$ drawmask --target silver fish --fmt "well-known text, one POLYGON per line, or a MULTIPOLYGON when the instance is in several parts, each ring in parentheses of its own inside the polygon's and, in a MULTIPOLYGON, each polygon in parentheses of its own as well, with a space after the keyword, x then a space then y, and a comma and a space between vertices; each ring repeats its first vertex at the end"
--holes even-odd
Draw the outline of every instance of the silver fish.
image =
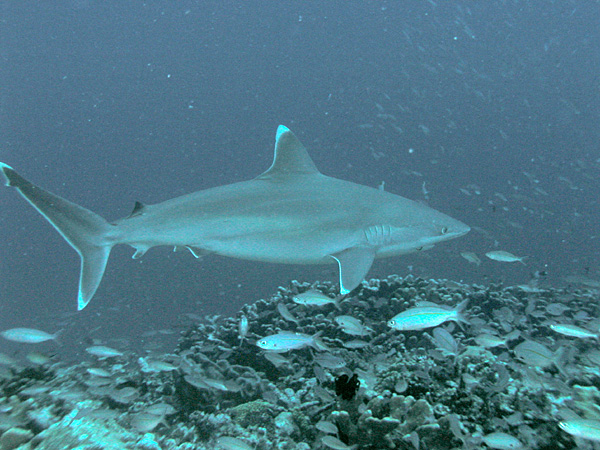
POLYGON ((320 351, 326 350, 326 348, 322 342, 318 338, 318 334, 312 336, 307 334, 292 332, 282 332, 265 337, 257 341, 256 345, 262 349, 271 352, 283 353, 291 350, 295 350, 310 346, 320 351))
POLYGON ((25 343, 31 344, 45 342, 45 341, 54 340, 58 337, 59 333, 51 334, 40 330, 28 328, 14 328, 12 329, 6 330, 0 333, 3 338, 14 342, 25 343))
POLYGON ((438 326, 448 321, 469 323, 462 314, 467 305, 468 301, 464 300, 454 309, 449 309, 439 306, 424 306, 411 308, 398 314, 388 321, 388 326, 396 330, 402 331, 419 330, 438 326))
POLYGON ((347 315, 342 315, 335 317, 334 321, 335 321, 344 333, 354 336, 365 336, 369 334, 372 330, 368 327, 362 324, 360 320, 354 317, 347 315))
POLYGON ((478 266, 482 263, 481 259, 473 252, 461 252, 460 255, 469 262, 474 264, 478 266))
POLYGON ((597 339, 600 337, 598 333, 595 333, 589 330, 570 324, 554 324, 549 326, 553 331, 566 336, 578 338, 592 338, 597 339))
POLYGON ((338 298, 331 298, 323 293, 315 289, 311 289, 303 293, 293 296, 292 300, 296 303, 307 306, 322 306, 330 304, 334 304, 339 310, 338 298))
POLYGON ((229 436, 222 436, 217 438, 216 442, 218 447, 226 450, 253 450, 253 447, 248 444, 244 441, 238 438, 229 436))
POLYGON ((528 257, 524 256, 517 256, 511 253, 506 251, 499 250, 497 251, 491 251, 484 254, 490 259, 501 262, 519 262, 526 266, 524 259, 528 257))
POLYGON ((105 358, 121 356, 123 355, 123 353, 113 348, 105 346, 92 346, 85 349, 87 353, 91 354, 100 358, 105 358))
POLYGON ((277 307, 277 309, 280 314, 283 318, 287 320, 295 323, 299 323, 298 319, 296 319, 284 303, 280 302, 278 302, 277 307))
POLYGON ((518 450, 523 449, 523 445, 518 439, 513 436, 503 432, 495 432, 484 436, 482 438, 486 445, 493 449, 500 450, 518 450))
POLYGON ((600 442, 600 420, 584 419, 569 419, 559 423, 560 428, 567 433, 576 437, 593 441, 600 442))
POLYGON ((249 330, 249 325, 248 318, 243 314, 242 314, 239 321, 238 326, 238 330, 240 341, 243 342, 249 330))

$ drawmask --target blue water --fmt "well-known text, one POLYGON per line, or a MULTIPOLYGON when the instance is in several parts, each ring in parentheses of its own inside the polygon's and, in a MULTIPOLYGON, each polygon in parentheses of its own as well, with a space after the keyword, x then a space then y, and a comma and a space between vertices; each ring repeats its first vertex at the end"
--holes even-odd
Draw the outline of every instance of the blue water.
MULTIPOLYGON (((2 7, 0 86, 0 158, 35 183, 113 220, 128 215, 135 201, 153 203, 201 189, 252 178, 270 166, 276 125, 288 125, 308 148, 318 167, 326 174, 375 187, 383 181, 388 191, 421 201, 472 226, 471 234, 425 253, 375 262, 371 278, 395 273, 478 282, 527 283, 535 271, 547 271, 542 282, 561 287, 569 274, 598 278, 600 131, 600 7, 595 1, 426 2, 422 1, 235 2, 229 1, 126 2, 81 0, 58 2, 13 2, 2 7), (527 266, 489 261, 482 254, 496 248, 527 256, 527 266), (462 251, 475 251, 484 261, 479 268, 459 256, 462 251)), ((0 329, 26 325, 51 331, 65 327, 67 339, 76 342, 120 336, 136 341, 140 332, 161 328, 178 329, 181 314, 234 314, 243 304, 269 295, 290 280, 336 279, 337 267, 268 265, 211 256, 198 263, 190 254, 154 248, 142 260, 131 261, 132 248, 116 247, 97 295, 83 312, 75 313, 79 260, 73 249, 12 189, 0 189, 0 329)))

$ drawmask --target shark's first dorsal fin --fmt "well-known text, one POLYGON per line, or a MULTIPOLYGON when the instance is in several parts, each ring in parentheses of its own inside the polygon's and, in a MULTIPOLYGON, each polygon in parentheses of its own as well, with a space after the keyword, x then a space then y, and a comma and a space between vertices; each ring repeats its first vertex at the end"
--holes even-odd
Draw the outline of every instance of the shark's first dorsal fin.
POLYGON ((258 179, 275 178, 298 175, 318 174, 319 172, 304 146, 297 138, 287 127, 280 125, 277 130, 273 164, 269 169, 258 177, 258 179))

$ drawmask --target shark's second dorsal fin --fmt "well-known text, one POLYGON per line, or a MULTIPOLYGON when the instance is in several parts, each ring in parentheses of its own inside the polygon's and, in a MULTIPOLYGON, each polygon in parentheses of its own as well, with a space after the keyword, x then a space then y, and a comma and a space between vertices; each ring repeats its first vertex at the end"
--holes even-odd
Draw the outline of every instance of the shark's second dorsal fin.
POLYGON ((142 214, 145 207, 145 205, 138 201, 136 201, 133 209, 129 216, 126 218, 136 217, 134 216, 140 215, 142 214))
POLYGON ((297 138, 287 127, 280 125, 277 130, 273 164, 269 169, 258 177, 258 179, 275 178, 298 175, 318 174, 319 172, 304 146, 297 138))

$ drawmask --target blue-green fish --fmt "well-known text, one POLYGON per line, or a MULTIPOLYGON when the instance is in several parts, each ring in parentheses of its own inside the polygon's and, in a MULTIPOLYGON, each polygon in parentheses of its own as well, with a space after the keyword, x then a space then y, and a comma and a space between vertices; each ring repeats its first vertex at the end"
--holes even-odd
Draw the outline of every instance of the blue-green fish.
POLYGON ((420 330, 438 326, 448 321, 468 323, 468 321, 463 317, 463 311, 469 301, 464 300, 454 309, 450 309, 440 306, 421 306, 411 308, 398 314, 388 321, 388 326, 396 330, 403 331, 420 330))
POLYGON ((323 293, 315 289, 311 289, 305 292, 294 296, 292 299, 295 303, 307 306, 322 306, 330 304, 334 304, 338 309, 340 308, 338 302, 340 297, 332 298, 323 293))
POLYGON ((262 338, 257 341, 256 345, 262 349, 271 352, 283 353, 291 350, 295 350, 310 346, 320 351, 327 350, 327 347, 322 343, 318 337, 318 334, 314 335, 285 331, 262 338))
POLYGON ((32 343, 39 343, 51 340, 55 340, 58 336, 59 333, 51 334, 40 330, 28 328, 14 328, 12 329, 6 330, 0 333, 0 337, 1 336, 6 339, 14 342, 34 344, 32 343))

